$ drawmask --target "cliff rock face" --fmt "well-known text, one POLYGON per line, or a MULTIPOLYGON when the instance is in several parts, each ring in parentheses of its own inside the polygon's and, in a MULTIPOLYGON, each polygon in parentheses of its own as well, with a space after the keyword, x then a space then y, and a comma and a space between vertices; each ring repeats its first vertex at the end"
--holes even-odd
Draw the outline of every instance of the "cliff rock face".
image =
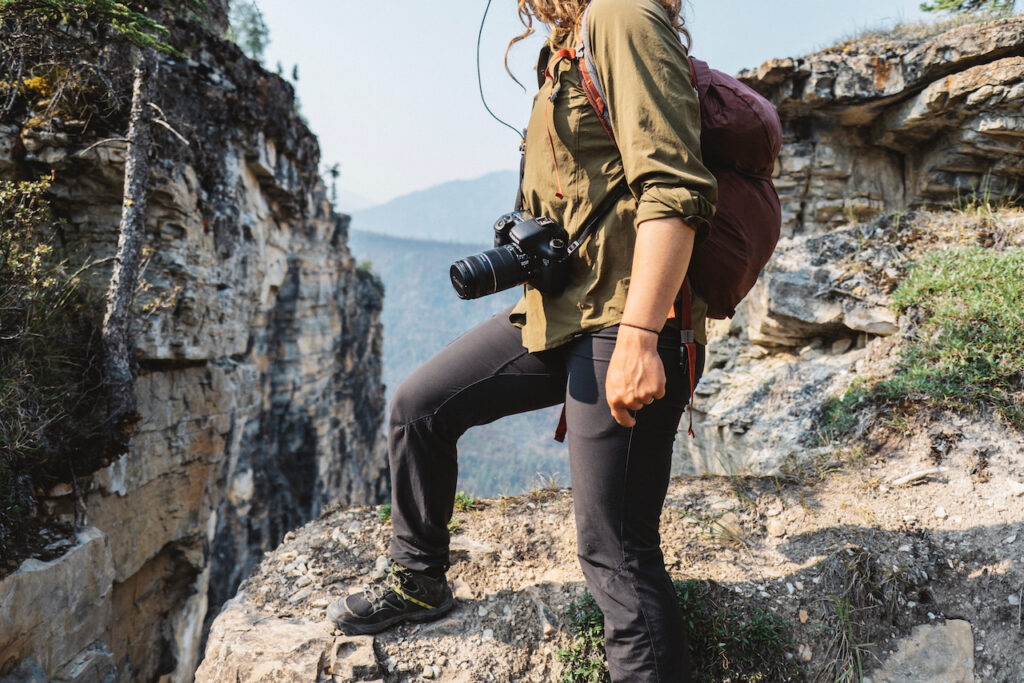
MULTIPOLYGON (((265 550, 276 546, 288 530, 317 515, 326 503, 376 503, 386 490, 384 445, 379 431, 385 396, 380 378, 382 293, 376 279, 356 268, 347 246, 348 218, 332 213, 317 171, 319 152, 316 140, 295 113, 291 87, 215 36, 199 35, 187 61, 166 59, 161 68, 163 109, 189 142, 188 154, 167 154, 177 143, 167 138, 151 173, 146 248, 151 254, 138 300, 137 346, 139 407, 143 418, 133 437, 130 452, 102 470, 53 489, 43 503, 55 518, 84 521, 79 547, 51 563, 30 562, 0 583, 0 641, 4 644, 0 675, 20 660, 32 657, 50 677, 67 674, 80 651, 124 680, 192 680, 205 632, 204 622, 228 599, 265 550), (53 629, 74 614, 71 630, 53 629)), ((0 121, 0 174, 11 177, 54 173, 54 207, 66 220, 64 239, 102 259, 115 253, 125 146, 116 142, 93 147, 61 131, 62 121, 43 127, 0 121)), ((101 288, 108 273, 97 270, 94 283, 101 288)))
POLYGON ((775 183, 783 203, 784 235, 818 232, 884 210, 899 210, 953 202, 976 191, 995 198, 1017 194, 1024 169, 1024 18, 1015 17, 983 24, 968 24, 923 39, 906 32, 884 37, 868 36, 801 58, 774 59, 739 77, 775 102, 783 123, 784 143, 775 183))

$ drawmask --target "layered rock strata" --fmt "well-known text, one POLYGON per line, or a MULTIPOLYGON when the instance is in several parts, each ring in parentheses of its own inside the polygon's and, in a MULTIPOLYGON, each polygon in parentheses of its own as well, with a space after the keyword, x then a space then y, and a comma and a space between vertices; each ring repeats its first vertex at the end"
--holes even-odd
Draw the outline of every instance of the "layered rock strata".
POLYGON ((952 203, 978 193, 994 199, 1019 195, 1024 170, 1024 17, 1012 17, 998 21, 960 26, 932 35, 914 36, 914 29, 899 30, 888 36, 869 35, 802 58, 774 59, 739 76, 777 105, 783 123, 784 143, 775 182, 783 203, 784 235, 817 232, 883 211, 952 203))
MULTIPOLYGON (((162 109, 188 142, 188 148, 166 135, 152 167, 146 241, 148 260, 139 297, 135 332, 139 407, 142 416, 128 453, 105 468, 53 489, 41 502, 52 518, 88 524, 77 547, 53 563, 30 562, 0 583, 4 618, 0 620, 0 676, 29 657, 51 678, 72 665, 78 653, 105 655, 118 680, 192 680, 208 621, 256 563, 290 529, 317 515, 326 503, 355 504, 377 502, 386 490, 384 452, 379 427, 385 398, 380 378, 382 293, 376 278, 357 269, 347 247, 348 218, 332 213, 317 172, 319 153, 316 140, 296 114, 290 85, 243 56, 235 46, 189 25, 189 60, 167 60, 161 67, 162 109)), ((61 233, 67 244, 99 259, 113 255, 117 238, 125 148, 119 141, 90 147, 67 121, 42 125, 25 121, 0 121, 0 174, 6 177, 54 176, 54 208, 66 221, 61 233)), ((102 288, 108 273, 98 267, 92 284, 102 288)))

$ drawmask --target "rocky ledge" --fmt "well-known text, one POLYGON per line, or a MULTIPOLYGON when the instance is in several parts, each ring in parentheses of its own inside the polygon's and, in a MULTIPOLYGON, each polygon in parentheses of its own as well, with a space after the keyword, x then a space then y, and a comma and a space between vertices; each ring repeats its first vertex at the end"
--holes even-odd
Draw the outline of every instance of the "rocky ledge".
MULTIPOLYGON (((799 662, 812 680, 837 678, 841 630, 850 626, 857 643, 869 643, 858 654, 873 681, 973 682, 975 673, 983 680, 1018 681, 1024 672, 1018 653, 1017 625, 1024 539, 1018 532, 1024 517, 1024 487, 1011 452, 995 453, 979 471, 971 439, 950 447, 941 467, 935 467, 929 430, 924 426, 880 457, 831 464, 828 476, 745 478, 682 478, 672 482, 662 521, 662 546, 672 578, 707 580, 718 602, 739 610, 762 608, 786 620, 791 641, 786 655, 799 662), (852 627, 835 616, 836 600, 850 600, 856 611, 852 627), (888 586, 884 598, 850 593, 855 585, 888 586), (934 657, 941 647, 951 655, 934 657)), ((383 573, 390 526, 380 508, 336 509, 294 532, 266 558, 216 620, 196 680, 202 683, 266 681, 447 681, 555 681, 567 672, 558 652, 573 642, 567 608, 585 588, 576 562, 571 497, 567 490, 539 489, 519 497, 477 502, 454 516, 452 583, 458 600, 453 614, 436 623, 401 626, 374 637, 347 637, 332 629, 323 618, 326 605, 383 573)), ((969 428, 964 419, 946 415, 950 429, 969 428)), ((1018 435, 1008 448, 1024 449, 1024 437, 1018 435)))

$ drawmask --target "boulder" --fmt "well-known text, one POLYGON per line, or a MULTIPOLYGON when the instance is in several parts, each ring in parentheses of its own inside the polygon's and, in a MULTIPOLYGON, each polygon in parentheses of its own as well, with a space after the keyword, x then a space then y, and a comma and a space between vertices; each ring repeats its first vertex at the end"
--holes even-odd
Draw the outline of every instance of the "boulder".
POLYGON ((47 562, 31 559, 24 561, 18 570, 0 581, 0 643, 4 643, 0 671, 8 671, 22 660, 31 659, 51 678, 96 641, 104 637, 112 616, 112 590, 115 574, 108 537, 95 527, 87 527, 77 533, 77 545, 57 559, 47 562))
POLYGON ((227 603, 212 628, 206 650, 206 656, 195 677, 196 683, 254 683, 258 681, 291 681, 305 683, 315 682, 328 669, 328 657, 334 641, 328 622, 283 618, 259 612, 249 605, 244 598, 235 598, 227 603))

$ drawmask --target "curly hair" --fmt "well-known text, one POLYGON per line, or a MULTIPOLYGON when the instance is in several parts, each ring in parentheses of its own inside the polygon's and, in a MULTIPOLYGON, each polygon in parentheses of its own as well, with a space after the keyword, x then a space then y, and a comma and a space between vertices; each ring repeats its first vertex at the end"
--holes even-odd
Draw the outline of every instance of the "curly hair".
MULTIPOLYGON (((548 42, 552 45, 561 45, 576 32, 584 12, 592 0, 517 0, 519 18, 525 28, 524 32, 511 40, 505 54, 505 65, 508 72, 508 52, 515 44, 536 32, 533 25, 535 19, 540 22, 549 26, 551 30, 548 42)), ((690 36, 685 27, 681 11, 682 0, 656 0, 667 11, 671 22, 684 37, 688 47, 690 43, 690 36)))

